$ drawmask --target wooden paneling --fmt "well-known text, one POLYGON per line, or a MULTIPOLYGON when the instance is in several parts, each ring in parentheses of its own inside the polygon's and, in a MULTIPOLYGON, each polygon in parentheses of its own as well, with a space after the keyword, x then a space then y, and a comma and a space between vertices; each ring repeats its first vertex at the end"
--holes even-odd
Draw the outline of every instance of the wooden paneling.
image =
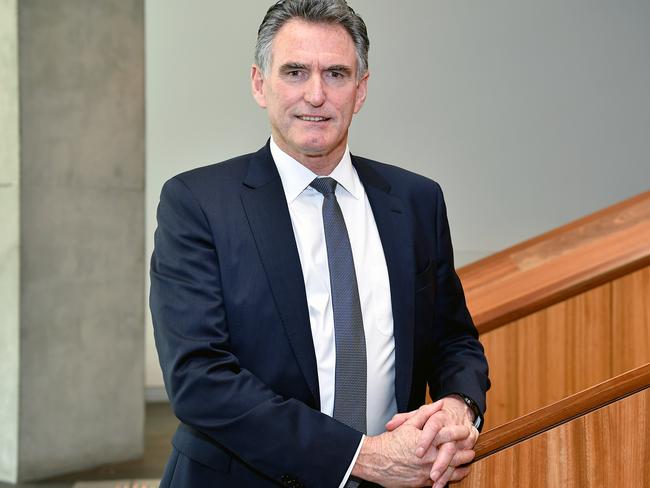
POLYGON ((650 363, 643 366, 614 377, 568 397, 493 429, 487 431, 481 435, 474 449, 476 453, 476 460, 493 454, 527 438, 532 437, 561 424, 650 387, 650 363))
POLYGON ((480 339, 485 348, 489 364, 492 386, 487 399, 486 429, 502 424, 612 377, 610 285, 606 284, 481 335, 480 339))
POLYGON ((590 487, 650 487, 650 388, 594 411, 473 463, 470 475, 460 483, 450 485, 459 488, 524 487, 528 488, 545 487, 581 488, 590 487))
POLYGON ((641 268, 650 264, 650 192, 646 192, 630 199, 459 269, 459 275, 466 292, 467 302, 479 332, 483 333, 641 268))
POLYGON ((650 362, 650 268, 645 268, 616 280, 612 283, 613 323, 612 345, 613 349, 613 373, 617 374, 650 362))

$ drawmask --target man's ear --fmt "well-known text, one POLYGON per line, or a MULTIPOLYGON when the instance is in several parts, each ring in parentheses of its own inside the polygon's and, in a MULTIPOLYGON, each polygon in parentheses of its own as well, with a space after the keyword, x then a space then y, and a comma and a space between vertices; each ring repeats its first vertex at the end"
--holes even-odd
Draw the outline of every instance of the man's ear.
POLYGON ((253 65, 251 69, 251 84, 252 94, 255 100, 260 107, 265 108, 267 107, 264 91, 264 80, 261 68, 257 65, 253 65))
POLYGON ((358 82, 357 87, 356 97, 354 111, 355 114, 360 111, 365 101, 367 94, 367 85, 369 76, 369 72, 366 72, 358 82))

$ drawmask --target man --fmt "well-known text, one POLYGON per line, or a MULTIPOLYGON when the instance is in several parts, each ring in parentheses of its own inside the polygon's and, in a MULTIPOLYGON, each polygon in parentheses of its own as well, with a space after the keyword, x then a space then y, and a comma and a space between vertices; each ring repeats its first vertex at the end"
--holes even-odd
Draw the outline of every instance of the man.
POLYGON ((456 276, 444 203, 437 183, 404 170, 350 155, 347 145, 349 124, 366 99, 368 40, 364 23, 343 0, 286 0, 271 6, 260 27, 251 79, 253 97, 268 112, 272 137, 260 151, 182 174, 168 181, 162 190, 151 270, 151 305, 158 351, 169 397, 181 424, 173 440, 174 447, 160 486, 182 487, 351 486, 367 485, 440 487, 467 474, 485 405, 487 365, 456 276), (436 403, 423 407, 427 382, 436 403))

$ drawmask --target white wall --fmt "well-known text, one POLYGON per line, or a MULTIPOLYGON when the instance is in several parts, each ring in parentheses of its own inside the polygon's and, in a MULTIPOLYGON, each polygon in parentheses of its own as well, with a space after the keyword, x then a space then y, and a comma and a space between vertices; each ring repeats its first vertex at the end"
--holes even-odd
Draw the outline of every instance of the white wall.
MULTIPOLYGON (((350 4, 365 18, 371 39, 369 100, 352 125, 351 152, 406 167, 438 180, 445 190, 458 264, 463 264, 650 188, 650 3, 645 0, 494 0, 487 2, 456 0, 411 0, 398 3, 378 0, 350 0, 350 4)), ((270 1, 234 2, 155 0, 147 2, 147 254, 151 253, 157 200, 162 183, 177 172, 258 149, 268 137, 267 119, 250 97, 248 78, 257 27, 270 1)), ((148 320, 147 386, 162 385, 148 320)))

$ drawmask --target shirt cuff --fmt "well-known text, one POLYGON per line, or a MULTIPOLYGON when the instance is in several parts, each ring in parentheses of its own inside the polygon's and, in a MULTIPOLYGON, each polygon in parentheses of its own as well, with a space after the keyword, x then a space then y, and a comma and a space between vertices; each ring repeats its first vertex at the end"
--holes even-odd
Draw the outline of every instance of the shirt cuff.
POLYGON ((354 464, 355 464, 360 452, 361 448, 361 447, 366 436, 364 435, 363 435, 353 458, 346 472, 342 481, 339 486, 339 488, 344 488, 344 487, 348 480, 351 474, 354 464))

